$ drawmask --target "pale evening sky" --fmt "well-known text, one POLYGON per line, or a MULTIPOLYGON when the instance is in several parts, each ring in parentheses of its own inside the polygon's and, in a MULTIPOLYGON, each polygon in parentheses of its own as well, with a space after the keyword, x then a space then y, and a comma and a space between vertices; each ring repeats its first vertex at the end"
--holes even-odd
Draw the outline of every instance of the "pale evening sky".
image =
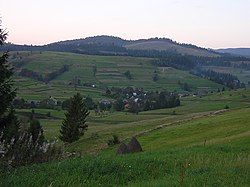
POLYGON ((250 0, 0 0, 0 15, 2 22, 2 26, 8 30, 9 34, 8 41, 19 44, 42 44, 69 39, 75 39, 98 35, 111 35, 121 37, 127 39, 134 39, 156 37, 166 37, 182 43, 191 43, 200 46, 210 48, 239 47, 250 47, 250 0))

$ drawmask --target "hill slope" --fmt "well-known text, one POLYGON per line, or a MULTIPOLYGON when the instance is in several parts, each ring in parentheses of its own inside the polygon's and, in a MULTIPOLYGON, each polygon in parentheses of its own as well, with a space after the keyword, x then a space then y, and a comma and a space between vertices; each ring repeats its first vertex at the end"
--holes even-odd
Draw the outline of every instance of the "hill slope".
POLYGON ((42 46, 32 46, 22 45, 8 44, 0 47, 0 51, 8 50, 11 51, 28 51, 32 50, 41 51, 52 51, 71 52, 87 54, 99 54, 99 53, 103 54, 107 53, 110 54, 129 55, 134 50, 140 50, 163 51, 173 53, 189 55, 197 56, 210 57, 216 57, 220 55, 214 51, 209 50, 195 46, 196 45, 178 43, 170 39, 164 38, 157 38, 134 40, 125 40, 118 37, 108 36, 104 35, 100 36, 89 37, 81 39, 70 40, 57 42, 49 44, 42 46))
POLYGON ((61 75, 56 77, 47 84, 26 77, 16 76, 17 81, 16 85, 19 89, 20 96, 34 99, 38 97, 43 98, 49 95, 59 98, 71 96, 75 89, 70 84, 76 77, 81 81, 81 85, 77 86, 77 90, 84 92, 84 94, 99 98, 106 87, 122 87, 133 86, 139 88, 143 88, 146 90, 163 90, 165 89, 171 91, 177 90, 181 91, 183 86, 179 83, 186 83, 194 90, 207 88, 210 89, 214 89, 221 88, 222 86, 211 81, 189 74, 189 72, 179 70, 172 68, 158 68, 152 65, 152 59, 148 58, 123 57, 119 56, 92 56, 69 53, 49 52, 23 52, 18 54, 14 53, 10 56, 10 60, 14 65, 20 63, 22 66, 17 68, 17 74, 23 69, 31 70, 44 76, 47 74, 57 70, 65 65, 69 65, 69 70, 61 75), (126 71, 130 71, 132 78, 130 81, 124 74, 126 71), (158 74, 159 78, 155 83, 152 77, 155 72, 158 74), (94 85, 97 87, 93 88, 84 86, 83 84, 94 85), (93 74, 93 67, 96 67, 97 71, 95 77, 93 74), (64 92, 63 97, 61 93, 62 89, 64 92))
POLYGON ((227 53, 235 55, 237 55, 241 56, 250 57, 250 48, 228 48, 224 49, 219 49, 215 51, 222 53, 227 53))
POLYGON ((141 137, 139 139, 144 149, 143 153, 118 156, 114 154, 116 148, 111 148, 98 156, 85 156, 42 164, 23 167, 18 169, 13 172, 0 175, 0 186, 48 186, 52 184, 55 186, 94 186, 98 185, 107 186, 127 185, 132 186, 200 186, 206 185, 211 186, 215 185, 222 186, 248 186, 249 182, 249 120, 249 108, 225 112, 219 115, 195 119, 190 122, 180 123, 176 125, 163 128, 141 137))
POLYGON ((125 45, 125 46, 127 49, 138 50, 150 50, 167 51, 171 51, 175 52, 179 54, 188 55, 198 56, 209 57, 214 57, 219 56, 219 55, 212 51, 192 45, 185 44, 181 44, 173 41, 169 39, 163 38, 162 39, 156 38, 151 38, 153 39, 143 40, 139 40, 131 42, 125 45))

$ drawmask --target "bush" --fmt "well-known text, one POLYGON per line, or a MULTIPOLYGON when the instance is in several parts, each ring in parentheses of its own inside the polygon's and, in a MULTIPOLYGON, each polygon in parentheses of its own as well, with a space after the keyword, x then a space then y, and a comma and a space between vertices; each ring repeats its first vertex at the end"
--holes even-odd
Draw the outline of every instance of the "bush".
POLYGON ((62 153, 62 149, 55 146, 55 142, 48 142, 44 141, 43 143, 40 142, 41 138, 41 134, 39 134, 36 141, 34 142, 32 138, 33 138, 32 134, 28 132, 24 132, 20 134, 20 136, 16 139, 12 139, 10 143, 0 142, 1 157, 0 160, 1 161, 0 168, 4 170, 13 168, 19 166, 26 165, 32 163, 40 163, 49 161, 53 159, 59 158, 62 153))
POLYGON ((131 80, 132 78, 132 76, 129 70, 127 70, 124 74, 127 79, 131 80))
POLYGON ((117 135, 112 135, 112 139, 109 139, 107 142, 108 145, 111 146, 115 145, 120 143, 120 141, 117 135))
POLYGON ((51 112, 47 112, 46 116, 49 117, 51 117, 51 112))

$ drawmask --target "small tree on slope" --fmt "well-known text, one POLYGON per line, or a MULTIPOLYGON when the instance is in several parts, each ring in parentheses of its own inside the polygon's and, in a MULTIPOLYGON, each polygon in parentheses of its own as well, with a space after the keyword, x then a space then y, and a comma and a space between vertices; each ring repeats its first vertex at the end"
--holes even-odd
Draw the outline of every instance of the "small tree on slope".
POLYGON ((85 105, 82 97, 78 92, 77 94, 72 97, 74 98, 70 98, 70 105, 68 110, 65 114, 66 118, 63 120, 60 132, 61 134, 59 138, 63 141, 66 142, 71 143, 79 139, 84 133, 87 129, 86 118, 89 114, 88 110, 85 105))

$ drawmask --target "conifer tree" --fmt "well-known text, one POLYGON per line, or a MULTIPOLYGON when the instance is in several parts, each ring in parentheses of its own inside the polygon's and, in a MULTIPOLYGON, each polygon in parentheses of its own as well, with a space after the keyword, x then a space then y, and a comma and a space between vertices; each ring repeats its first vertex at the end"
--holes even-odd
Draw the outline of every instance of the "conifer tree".
POLYGON ((77 94, 72 97, 74 98, 70 98, 70 104, 69 108, 65 114, 65 117, 67 117, 63 120, 60 132, 61 134, 59 138, 63 141, 66 142, 71 143, 79 139, 84 133, 87 129, 88 125, 86 123, 86 118, 89 114, 88 110, 84 103, 84 101, 82 97, 78 92, 77 94))
MULTIPOLYGON (((17 138, 18 134, 19 124, 17 119, 11 106, 11 104, 13 100, 16 95, 15 89, 13 89, 13 85, 11 77, 13 75, 13 71, 7 60, 8 58, 8 54, 9 53, 5 52, 0 56, 0 136, 2 133, 2 137, 0 141, 10 141, 13 137, 17 138)), ((3 45, 6 39, 7 35, 7 33, 1 27, 1 20, 0 22, 0 45, 3 45)))
POLYGON ((45 140, 45 138, 43 134, 43 129, 39 121, 35 119, 32 119, 30 122, 30 126, 28 130, 28 131, 30 134, 31 136, 32 134, 32 140, 33 142, 37 142, 40 146, 45 140))

